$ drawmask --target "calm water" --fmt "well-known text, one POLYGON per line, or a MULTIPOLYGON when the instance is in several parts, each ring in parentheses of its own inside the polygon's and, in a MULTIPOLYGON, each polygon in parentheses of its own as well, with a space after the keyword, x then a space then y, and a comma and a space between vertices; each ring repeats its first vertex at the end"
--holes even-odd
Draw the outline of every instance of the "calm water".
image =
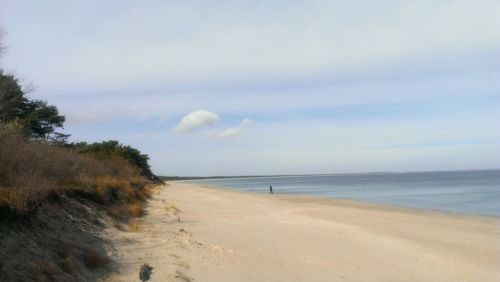
POLYGON ((189 182, 253 192, 268 193, 270 184, 276 194, 302 194, 331 197, 417 208, 438 210, 466 214, 500 216, 500 171, 458 171, 456 172, 428 172, 406 173, 354 174, 316 175, 292 176, 260 177, 220 179, 189 180, 189 182))

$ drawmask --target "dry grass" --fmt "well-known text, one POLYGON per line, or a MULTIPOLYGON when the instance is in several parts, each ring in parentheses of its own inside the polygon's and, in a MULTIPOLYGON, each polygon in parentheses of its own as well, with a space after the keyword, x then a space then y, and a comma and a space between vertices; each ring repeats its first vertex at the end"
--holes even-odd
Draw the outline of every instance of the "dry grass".
POLYGON ((67 242, 64 242, 61 247, 61 251, 62 265, 63 270, 67 272, 68 273, 73 273, 75 268, 75 259, 74 255, 73 246, 67 242))
POLYGON ((175 215, 178 215, 179 214, 181 210, 174 204, 173 204, 169 206, 168 209, 169 210, 173 211, 174 216, 175 215))
POLYGON ((66 271, 68 273, 73 273, 75 268, 75 258, 73 256, 69 256, 65 258, 64 257, 62 268, 63 266, 64 271, 66 271))
POLYGON ((110 259, 109 258, 106 254, 103 254, 97 250, 93 249, 88 249, 84 255, 84 257, 83 261, 86 267, 91 270, 99 268, 105 267, 110 263, 110 259))
POLYGON ((185 269, 190 269, 190 267, 186 262, 181 261, 174 263, 174 264, 185 269))
MULTIPOLYGON (((71 218, 85 216, 81 213, 88 210, 82 206, 92 207, 92 211, 98 211, 102 208, 115 220, 114 225, 126 231, 140 231, 142 224, 134 219, 145 215, 144 203, 154 192, 156 188, 145 184, 145 180, 140 174, 140 170, 133 166, 126 160, 118 157, 104 160, 98 160, 92 156, 61 147, 26 139, 15 124, 6 125, 0 123, 0 221, 23 218, 44 221, 34 225, 40 227, 44 234, 51 234, 45 237, 29 236, 30 242, 20 241, 11 248, 17 252, 4 252, 0 254, 0 281, 5 273, 12 279, 5 281, 24 281, 28 280, 49 281, 69 281, 67 277, 78 277, 92 270, 105 267, 110 263, 110 259, 98 242, 94 245, 93 229, 85 229, 74 227, 79 221, 72 221, 67 217, 63 217, 64 228, 53 232, 45 229, 51 229, 46 226, 58 226, 60 218, 51 222, 54 214, 73 212, 71 218), (68 237, 58 233, 69 230, 82 233, 81 237, 89 240, 75 240, 70 243, 63 243, 68 237), (19 260, 16 267, 11 267, 12 258, 5 259, 12 253, 22 253, 28 260, 19 260), (15 279, 23 275, 28 275, 26 269, 30 270, 30 279, 15 279), (52 255, 50 260, 46 259, 45 251, 52 255), (44 217, 46 211, 51 217, 44 217)), ((20 228, 25 228, 24 233, 32 234, 34 226, 19 224, 20 228)), ((91 219, 97 215, 92 212, 87 212, 91 219)), ((0 250, 5 251, 4 244, 0 250)))
POLYGON ((126 209, 127 209, 128 213, 133 217, 139 217, 143 216, 145 212, 143 206, 143 204, 141 203, 136 202, 136 203, 129 204, 126 209))
POLYGON ((134 232, 138 232, 142 231, 143 227, 143 223, 139 220, 133 220, 128 224, 129 228, 129 231, 134 232))
POLYGON ((137 202, 129 203, 125 202, 120 204, 116 204, 107 208, 106 210, 108 214, 109 215, 114 219, 118 221, 123 221, 125 222, 132 218, 135 218, 143 216, 145 212, 144 210, 143 203, 139 202, 137 202))
POLYGON ((115 221, 113 224, 113 226, 117 229, 121 231, 127 231, 127 230, 123 223, 119 222, 120 221, 115 221))
POLYGON ((126 160, 118 157, 105 160, 98 160, 91 156, 83 154, 64 148, 26 139, 15 124, 0 124, 0 207, 8 207, 19 214, 26 214, 37 207, 38 203, 52 193, 75 191, 86 193, 96 200, 110 207, 110 214, 119 217, 127 216, 138 217, 143 215, 142 203, 153 193, 151 189, 143 189, 144 179, 140 175, 139 169, 135 168, 126 160))
POLYGON ((181 271, 179 270, 177 270, 175 276, 176 279, 187 282, 191 282, 192 280, 191 278, 181 271))
POLYGON ((55 281, 54 276, 57 272, 57 270, 56 266, 48 262, 44 261, 36 261, 32 263, 38 274, 37 280, 40 281, 55 281))

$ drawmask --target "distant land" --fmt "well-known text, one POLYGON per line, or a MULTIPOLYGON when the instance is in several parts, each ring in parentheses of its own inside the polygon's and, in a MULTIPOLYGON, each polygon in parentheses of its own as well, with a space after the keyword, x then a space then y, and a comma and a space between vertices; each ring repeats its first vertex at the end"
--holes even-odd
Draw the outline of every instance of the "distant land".
POLYGON ((272 177, 293 176, 297 176, 295 175, 242 175, 240 176, 159 176, 160 180, 165 181, 187 180, 192 180, 213 179, 226 179, 233 178, 231 179, 238 178, 247 178, 268 177, 272 177))
POLYGON ((165 181, 190 180, 216 179, 223 179, 246 178, 273 177, 280 177, 307 176, 330 175, 363 175, 386 174, 396 174, 419 173, 442 172, 460 172, 483 171, 500 171, 500 168, 493 168, 491 169, 475 169, 453 170, 444 170, 422 171, 410 171, 388 172, 361 172, 339 173, 328 173, 306 174, 287 174, 265 175, 247 175, 225 176, 158 176, 160 180, 165 181))

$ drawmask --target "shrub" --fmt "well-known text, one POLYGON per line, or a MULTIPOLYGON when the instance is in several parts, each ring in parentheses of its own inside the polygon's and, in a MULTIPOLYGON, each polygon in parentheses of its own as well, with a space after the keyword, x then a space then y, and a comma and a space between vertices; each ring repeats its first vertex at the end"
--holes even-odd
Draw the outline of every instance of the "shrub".
POLYGON ((65 144, 65 146, 79 152, 91 154, 95 157, 100 160, 109 159, 109 158, 118 157, 125 159, 135 166, 141 170, 141 174, 151 180, 157 179, 156 177, 152 172, 150 166, 148 162, 149 156, 145 154, 142 154, 139 150, 132 147, 124 145, 114 140, 110 140, 108 141, 97 142, 90 144, 84 142, 80 142, 65 144))
POLYGON ((131 214, 139 214, 137 203, 143 201, 146 196, 145 192, 141 191, 144 184, 144 179, 140 174, 140 170, 121 157, 116 156, 108 159, 98 160, 94 157, 52 144, 30 140, 22 134, 21 128, 16 123, 6 124, 0 124, 0 207, 8 206, 19 214, 25 214, 37 206, 40 201, 50 194, 71 191, 77 191, 92 194, 103 203, 113 205, 126 204, 131 206, 131 214))

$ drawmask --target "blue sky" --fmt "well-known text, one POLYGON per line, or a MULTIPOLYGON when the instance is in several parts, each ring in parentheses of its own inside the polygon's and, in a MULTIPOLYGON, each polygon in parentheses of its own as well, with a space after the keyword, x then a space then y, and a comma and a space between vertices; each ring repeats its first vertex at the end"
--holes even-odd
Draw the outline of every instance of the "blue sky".
POLYGON ((164 175, 223 175, 391 171, 500 168, 500 2, 495 0, 459 1, 145 1, 140 3, 136 1, 0 1, 0 24, 7 33, 4 40, 8 51, 0 60, 1 67, 37 86, 32 96, 56 104, 67 117, 66 129, 74 141, 116 139, 139 148, 150 155, 154 172, 164 175))

